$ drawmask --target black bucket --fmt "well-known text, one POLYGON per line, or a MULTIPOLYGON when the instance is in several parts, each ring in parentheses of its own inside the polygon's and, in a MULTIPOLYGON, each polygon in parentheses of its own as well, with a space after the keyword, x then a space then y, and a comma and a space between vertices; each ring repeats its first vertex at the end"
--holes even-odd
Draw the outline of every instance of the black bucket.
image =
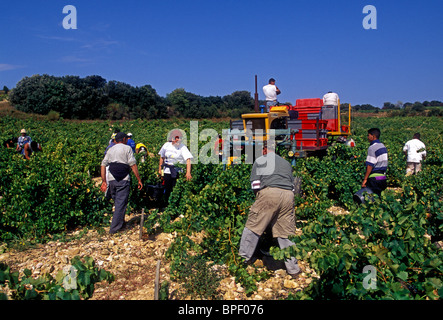
POLYGON ((355 203, 360 204, 364 204, 365 202, 365 194, 369 195, 368 196, 368 200, 371 202, 375 201, 374 197, 374 193, 370 188, 366 187, 365 187, 356 192, 353 196, 353 199, 355 203))
POLYGON ((146 188, 145 186, 148 197, 154 201, 158 201, 162 200, 164 192, 165 187, 160 183, 156 184, 158 185, 147 185, 146 188))

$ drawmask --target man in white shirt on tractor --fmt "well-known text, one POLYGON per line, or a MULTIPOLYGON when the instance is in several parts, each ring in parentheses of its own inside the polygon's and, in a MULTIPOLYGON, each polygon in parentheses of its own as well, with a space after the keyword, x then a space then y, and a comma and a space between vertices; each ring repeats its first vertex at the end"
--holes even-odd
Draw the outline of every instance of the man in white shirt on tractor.
POLYGON ((326 106, 338 106, 339 101, 339 97, 338 94, 331 91, 330 91, 324 95, 323 98, 323 105, 326 106))
POLYGON ((277 86, 275 84, 275 79, 271 78, 270 80, 269 78, 269 83, 263 87, 263 91, 265 95, 266 103, 266 108, 267 112, 269 112, 271 107, 277 105, 278 101, 277 102, 277 97, 281 92, 277 86))

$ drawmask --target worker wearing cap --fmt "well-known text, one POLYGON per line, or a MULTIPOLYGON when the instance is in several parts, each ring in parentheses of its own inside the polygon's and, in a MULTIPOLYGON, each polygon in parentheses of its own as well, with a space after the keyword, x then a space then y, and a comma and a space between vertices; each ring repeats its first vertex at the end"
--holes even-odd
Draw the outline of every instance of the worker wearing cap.
POLYGON ((128 144, 132 149, 134 154, 136 151, 136 146, 135 141, 131 138, 133 137, 132 133, 127 133, 128 138, 127 142, 127 146, 128 144))
POLYGON ((118 132, 115 137, 115 145, 108 150, 101 164, 101 173, 102 183, 101 190, 105 193, 109 186, 109 194, 114 201, 115 209, 110 228, 109 233, 113 234, 119 231, 124 227, 125 223, 124 219, 129 196, 130 186, 130 175, 131 169, 138 181, 138 188, 140 191, 143 187, 139 174, 135 158, 131 148, 126 143, 128 138, 126 134, 122 132, 118 132), (109 175, 106 174, 106 167, 109 166, 109 175))
MULTIPOLYGON (((294 193, 295 189, 293 170, 290 163, 275 153, 274 147, 265 143, 263 147, 263 156, 256 159, 253 165, 250 178, 251 187, 256 195, 256 199, 250 210, 247 221, 244 228, 240 242, 239 255, 245 259, 245 264, 252 264, 255 260, 254 253, 260 238, 269 225, 272 230, 272 235, 277 241, 281 249, 296 245, 287 238, 295 233, 294 193)), ((292 278, 296 278, 301 272, 300 268, 295 257, 292 257, 284 262, 288 273, 292 278)))
POLYGON ((18 138, 17 144, 16 151, 22 153, 20 154, 24 154, 24 148, 26 144, 31 142, 32 141, 31 137, 27 135, 27 133, 25 129, 22 129, 20 133, 21 133, 21 136, 19 137, 18 138))
POLYGON ((271 111, 270 110, 270 107, 273 106, 277 105, 278 101, 277 102, 277 97, 281 92, 277 86, 275 84, 275 79, 271 78, 270 80, 269 78, 269 83, 263 87, 263 91, 265 95, 267 112, 271 111))

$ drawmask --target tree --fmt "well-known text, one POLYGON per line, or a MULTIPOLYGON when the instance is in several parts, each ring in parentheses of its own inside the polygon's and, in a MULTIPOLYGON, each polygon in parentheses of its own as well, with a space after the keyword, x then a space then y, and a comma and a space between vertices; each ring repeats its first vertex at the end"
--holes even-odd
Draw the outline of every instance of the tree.
POLYGON ((134 109, 134 117, 139 118, 155 119, 167 117, 167 111, 165 105, 164 99, 159 96, 154 88, 150 85, 146 85, 136 89, 138 92, 138 102, 134 109))
POLYGON ((425 106, 421 103, 417 101, 418 102, 415 102, 411 109, 413 111, 421 112, 425 110, 425 106))
POLYGON ((181 116, 186 117, 199 118, 201 111, 199 110, 200 102, 200 96, 194 94, 186 91, 182 88, 178 88, 173 91, 167 95, 166 100, 168 104, 172 107, 174 111, 178 112, 181 116))
POLYGON ((374 105, 368 104, 364 104, 362 105, 358 105, 352 106, 352 108, 354 111, 365 110, 379 110, 378 108, 373 106, 374 105))
POLYGON ((383 105, 382 109, 385 110, 393 110, 398 108, 395 105, 390 102, 385 102, 383 105))
POLYGON ((443 106, 443 102, 435 100, 432 100, 430 103, 431 106, 443 106))
POLYGON ((250 92, 246 91, 236 91, 231 94, 223 97, 223 100, 228 110, 229 109, 246 109, 253 110, 254 108, 254 100, 252 97, 250 92))

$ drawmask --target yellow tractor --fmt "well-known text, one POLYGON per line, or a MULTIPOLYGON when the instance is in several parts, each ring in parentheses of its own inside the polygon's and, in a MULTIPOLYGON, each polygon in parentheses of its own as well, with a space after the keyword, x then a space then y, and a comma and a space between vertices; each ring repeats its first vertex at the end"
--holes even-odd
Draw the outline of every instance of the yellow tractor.
POLYGON ((225 135, 224 140, 228 139, 231 145, 230 154, 225 157, 225 164, 236 163, 247 148, 253 149, 255 145, 261 144, 266 140, 273 140, 277 146, 284 146, 289 149, 288 154, 292 159, 292 164, 295 165, 296 158, 324 154, 329 146, 336 141, 346 143, 352 147, 354 142, 348 138, 351 134, 351 105, 348 106, 347 115, 348 121, 343 125, 340 119, 341 112, 340 103, 336 106, 323 106, 323 100, 319 98, 313 99, 298 99, 295 106, 289 105, 280 105, 272 107, 269 112, 264 112, 264 106, 260 106, 261 112, 243 114, 241 120, 231 121, 229 130, 225 135))

